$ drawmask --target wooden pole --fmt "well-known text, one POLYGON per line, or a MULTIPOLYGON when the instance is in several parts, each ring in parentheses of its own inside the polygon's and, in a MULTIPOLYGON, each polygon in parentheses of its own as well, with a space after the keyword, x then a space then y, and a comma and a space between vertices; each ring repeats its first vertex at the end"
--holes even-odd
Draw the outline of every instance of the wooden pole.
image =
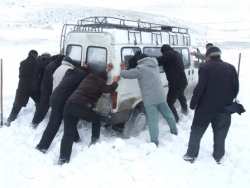
POLYGON ((2 88, 3 84, 3 61, 4 60, 0 59, 0 126, 4 125, 3 124, 3 86, 2 88))
POLYGON ((238 68, 238 76, 239 78, 240 67, 241 57, 241 53, 239 53, 238 68))
MULTIPOLYGON (((237 76, 238 74, 238 78, 239 80, 240 67, 241 57, 241 53, 239 53, 238 65, 237 76)), ((235 102, 239 102, 237 100, 237 96, 236 95, 235 102)))

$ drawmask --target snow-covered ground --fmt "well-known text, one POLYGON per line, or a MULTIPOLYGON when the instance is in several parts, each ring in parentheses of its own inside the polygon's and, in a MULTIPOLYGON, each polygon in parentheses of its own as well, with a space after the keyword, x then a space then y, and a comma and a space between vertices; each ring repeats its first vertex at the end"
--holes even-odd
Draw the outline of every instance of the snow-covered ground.
MULTIPOLYGON (((240 83, 240 91, 238 98, 247 111, 241 115, 233 115, 231 127, 226 142, 226 153, 221 165, 217 165, 212 157, 213 142, 211 127, 207 131, 202 140, 199 156, 196 162, 192 164, 183 161, 182 157, 186 152, 193 115, 193 110, 186 116, 182 116, 178 125, 179 135, 175 136, 170 134, 164 120, 160 117, 159 125, 160 129, 160 144, 158 148, 149 142, 149 134, 147 129, 136 137, 128 139, 121 139, 111 132, 102 128, 101 135, 101 142, 89 148, 90 136, 90 126, 85 126, 79 130, 83 142, 74 144, 70 163, 62 166, 57 165, 59 154, 60 142, 63 132, 62 125, 46 155, 34 149, 39 141, 48 121, 49 113, 36 130, 29 128, 35 109, 34 104, 31 99, 26 108, 23 108, 18 117, 9 128, 4 126, 0 131, 0 187, 6 188, 13 187, 113 187, 183 187, 198 188, 202 187, 239 188, 250 188, 250 124, 249 117, 250 101, 249 97, 250 43, 250 3, 242 0, 234 1, 230 0, 224 1, 207 0, 199 1, 191 0, 187 1, 181 0, 169 1, 165 0, 145 1, 101 1, 81 2, 77 0, 68 1, 64 0, 47 0, 34 2, 30 0, 0 0, 0 57, 3 61, 3 114, 5 118, 9 115, 14 99, 18 81, 19 62, 26 58, 29 50, 35 49, 40 53, 47 51, 54 55, 59 53, 61 28, 64 23, 74 23, 79 19, 91 16, 115 16, 151 22, 169 24, 188 28, 193 40, 204 52, 204 47, 207 42, 211 42, 222 49, 222 59, 238 67, 238 57, 241 52, 240 83)), ((177 109, 180 109, 177 103, 177 109)))

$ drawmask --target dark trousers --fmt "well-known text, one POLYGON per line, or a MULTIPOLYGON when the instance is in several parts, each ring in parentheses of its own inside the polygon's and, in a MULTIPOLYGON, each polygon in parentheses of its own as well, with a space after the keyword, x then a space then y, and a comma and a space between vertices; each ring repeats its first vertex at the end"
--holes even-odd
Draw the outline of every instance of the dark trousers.
POLYGON ((64 159, 69 162, 71 156, 73 141, 75 135, 75 131, 79 119, 82 119, 89 122, 92 122, 92 138, 99 139, 100 135, 100 133, 101 121, 99 115, 91 108, 82 105, 76 104, 78 103, 67 102, 64 109, 64 116, 63 114, 64 122, 64 134, 61 142, 60 155, 60 159, 64 159))
POLYGON ((10 114, 7 121, 10 122, 14 121, 17 117, 17 116, 21 110, 22 106, 13 106, 10 114))
POLYGON ((186 85, 181 87, 175 88, 171 88, 170 86, 167 96, 167 101, 168 105, 175 117, 176 122, 180 121, 179 120, 179 117, 175 107, 174 108, 174 104, 178 98, 179 101, 182 109, 182 110, 187 111, 187 107, 186 98, 184 95, 184 91, 186 87, 186 85))
MULTIPOLYGON (((39 148, 47 150, 51 144, 54 138, 58 131, 62 121, 63 117, 63 112, 65 104, 63 103, 57 102, 56 100, 50 99, 51 112, 48 124, 46 128, 38 145, 39 148)), ((76 141, 80 139, 79 134, 76 127, 75 128, 74 130, 75 134, 74 141, 76 141)))
POLYGON ((18 88, 17 87, 15 98, 11 112, 8 118, 8 121, 11 122, 15 120, 21 110, 21 108, 26 106, 30 97, 32 98, 36 105, 39 103, 40 99, 40 92, 32 87, 32 81, 28 81, 20 79, 19 81, 18 88))
POLYGON ((200 144, 201 139, 207 128, 210 122, 211 122, 212 127, 213 131, 213 139, 214 143, 213 148, 213 155, 214 159, 220 159, 224 156, 225 152, 225 141, 231 122, 231 114, 230 114, 226 112, 220 112, 211 118, 207 115, 201 116, 201 114, 197 115, 195 114, 191 128, 191 130, 188 147, 187 154, 188 156, 193 157, 197 157, 199 152, 200 144))
POLYGON ((41 94, 41 98, 39 103, 37 107, 33 118, 32 123, 38 123, 38 125, 41 121, 42 122, 46 115, 50 107, 49 101, 50 99, 50 95, 46 95, 46 94, 42 92, 41 94))

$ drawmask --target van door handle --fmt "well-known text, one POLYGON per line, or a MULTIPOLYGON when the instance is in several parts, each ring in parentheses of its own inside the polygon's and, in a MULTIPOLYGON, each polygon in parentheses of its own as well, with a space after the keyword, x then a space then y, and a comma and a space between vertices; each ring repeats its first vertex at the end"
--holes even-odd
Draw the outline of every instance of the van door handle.
POLYGON ((188 75, 190 75, 190 69, 188 72, 188 75))
POLYGON ((194 70, 192 70, 192 74, 194 74, 194 70))

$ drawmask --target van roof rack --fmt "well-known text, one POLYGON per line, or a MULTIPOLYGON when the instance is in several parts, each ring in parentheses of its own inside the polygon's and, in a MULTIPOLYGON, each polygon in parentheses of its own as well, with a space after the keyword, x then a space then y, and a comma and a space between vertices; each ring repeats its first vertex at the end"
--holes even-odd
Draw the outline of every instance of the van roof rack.
POLYGON ((142 43, 142 37, 141 32, 151 32, 151 40, 153 44, 153 37, 158 45, 158 41, 162 41, 162 33, 168 33, 169 39, 171 45, 176 45, 180 44, 177 35, 183 36, 181 40, 183 45, 190 45, 191 43, 190 36, 187 28, 183 28, 174 26, 157 24, 138 20, 137 21, 133 20, 118 18, 114 17, 98 16, 95 17, 90 17, 79 20, 76 24, 64 24, 61 33, 60 48, 61 50, 64 45, 66 35, 69 29, 78 32, 78 31, 89 32, 103 32, 103 29, 113 29, 128 30, 128 43, 130 43, 130 34, 134 35, 135 40, 134 41, 135 46, 138 42, 142 43), (136 33, 139 33, 139 41, 137 41, 136 37, 136 33))
POLYGON ((88 28, 91 30, 101 29, 108 28, 114 28, 127 30, 131 30, 149 32, 159 31, 164 32, 164 31, 168 32, 184 34, 188 34, 188 29, 186 28, 182 28, 174 26, 164 25, 147 22, 142 21, 138 20, 137 21, 119 18, 113 17, 98 16, 96 17, 90 17, 79 20, 78 21, 76 25, 75 30, 80 30, 88 28))

